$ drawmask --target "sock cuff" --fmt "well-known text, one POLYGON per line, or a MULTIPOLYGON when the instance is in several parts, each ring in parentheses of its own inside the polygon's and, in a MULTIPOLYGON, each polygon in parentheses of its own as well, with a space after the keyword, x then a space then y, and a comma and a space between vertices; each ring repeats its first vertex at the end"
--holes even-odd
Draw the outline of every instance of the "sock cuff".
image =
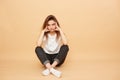
POLYGON ((51 63, 49 62, 51 61, 47 60, 46 61, 45 60, 43 64, 46 65, 47 63, 51 63))
POLYGON ((59 65, 60 61, 60 60, 56 58, 53 60, 56 61, 59 65))

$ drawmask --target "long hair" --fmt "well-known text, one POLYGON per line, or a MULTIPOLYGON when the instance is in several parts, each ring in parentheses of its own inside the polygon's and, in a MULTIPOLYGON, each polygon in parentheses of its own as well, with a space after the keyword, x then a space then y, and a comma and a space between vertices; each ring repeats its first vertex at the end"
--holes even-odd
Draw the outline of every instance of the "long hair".
MULTIPOLYGON (((56 22, 59 28, 60 26, 60 25, 58 21, 54 15, 48 15, 45 20, 43 24, 42 29, 45 29, 49 21, 52 20, 56 22)), ((57 35, 57 40, 60 36, 60 32, 59 31, 55 31, 57 35)), ((48 38, 48 33, 50 32, 45 32, 45 34, 43 34, 47 37, 45 38, 48 38)))

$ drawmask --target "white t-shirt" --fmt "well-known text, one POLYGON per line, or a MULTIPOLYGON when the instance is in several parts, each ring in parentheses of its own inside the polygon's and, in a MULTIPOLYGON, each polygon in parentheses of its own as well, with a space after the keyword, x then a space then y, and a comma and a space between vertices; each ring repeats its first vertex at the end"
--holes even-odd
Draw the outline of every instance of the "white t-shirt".
POLYGON ((55 34, 55 35, 50 35, 50 34, 48 34, 48 39, 46 40, 46 37, 44 37, 44 40, 46 42, 44 48, 43 48, 45 52, 49 54, 55 54, 58 53, 60 49, 60 40, 61 38, 57 39, 57 35, 55 34), (46 41, 45 40, 46 40, 46 41))

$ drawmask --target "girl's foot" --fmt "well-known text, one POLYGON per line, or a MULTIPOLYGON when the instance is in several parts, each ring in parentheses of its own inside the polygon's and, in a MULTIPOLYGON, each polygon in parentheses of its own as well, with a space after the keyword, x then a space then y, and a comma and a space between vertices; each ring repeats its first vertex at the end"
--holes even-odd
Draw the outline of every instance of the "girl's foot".
POLYGON ((52 69, 51 67, 50 72, 57 77, 61 77, 61 72, 57 70, 56 71, 53 67, 52 69))
POLYGON ((46 76, 50 74, 50 73, 49 69, 45 69, 42 73, 45 77, 46 76))

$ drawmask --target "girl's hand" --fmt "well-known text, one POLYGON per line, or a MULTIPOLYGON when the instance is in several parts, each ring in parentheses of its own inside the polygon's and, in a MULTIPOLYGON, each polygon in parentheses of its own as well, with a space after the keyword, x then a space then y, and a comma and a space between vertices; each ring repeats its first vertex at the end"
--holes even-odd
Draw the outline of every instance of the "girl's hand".
POLYGON ((57 24, 56 22, 56 29, 54 30, 58 31, 62 30, 61 29, 57 24))
POLYGON ((46 32, 50 31, 47 29, 47 27, 42 31, 46 32))

